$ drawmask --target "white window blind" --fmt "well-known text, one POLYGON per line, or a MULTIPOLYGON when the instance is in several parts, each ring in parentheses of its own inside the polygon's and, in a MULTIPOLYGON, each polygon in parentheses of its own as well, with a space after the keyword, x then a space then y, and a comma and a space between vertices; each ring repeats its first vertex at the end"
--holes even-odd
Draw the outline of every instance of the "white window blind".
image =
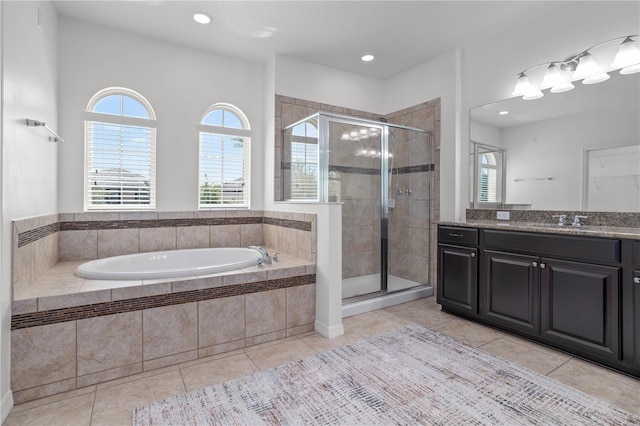
POLYGON ((482 166, 480 172, 479 190, 480 196, 480 201, 485 202, 496 202, 497 190, 497 170, 494 168, 486 167, 482 166))
POLYGON ((95 96, 91 103, 85 126, 86 160, 86 200, 85 204, 87 209, 115 210, 128 209, 155 209, 156 143, 156 131, 153 113, 150 107, 144 105, 145 101, 134 92, 129 92, 125 89, 117 90, 108 89, 95 96), (136 99, 129 95, 133 93, 136 99))
POLYGON ((249 179, 248 172, 250 167, 249 150, 250 138, 205 132, 200 132, 200 207, 249 207, 249 189, 247 183, 249 179))
POLYGON ((312 143, 293 141, 291 143, 291 194, 290 198, 296 200, 318 200, 318 150, 317 139, 313 139, 312 143))
POLYGON ((248 122, 241 111, 232 106, 224 104, 217 104, 209 108, 201 123, 199 135, 199 209, 224 208, 249 208, 250 202, 250 148, 251 140, 248 122))

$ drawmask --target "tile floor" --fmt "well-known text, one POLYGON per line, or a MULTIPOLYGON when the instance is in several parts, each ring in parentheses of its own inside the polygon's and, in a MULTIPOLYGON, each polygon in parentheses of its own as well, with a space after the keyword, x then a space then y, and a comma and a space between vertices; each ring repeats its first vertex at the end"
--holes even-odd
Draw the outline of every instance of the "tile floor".
POLYGON ((522 365, 607 401, 640 416, 640 381, 548 348, 441 312, 433 297, 431 297, 344 319, 345 335, 329 340, 313 332, 212 357, 152 371, 14 406, 3 426, 27 425, 131 425, 133 408, 160 399, 246 375, 284 363, 309 356, 318 351, 329 350, 414 322, 444 333, 461 341, 522 365))

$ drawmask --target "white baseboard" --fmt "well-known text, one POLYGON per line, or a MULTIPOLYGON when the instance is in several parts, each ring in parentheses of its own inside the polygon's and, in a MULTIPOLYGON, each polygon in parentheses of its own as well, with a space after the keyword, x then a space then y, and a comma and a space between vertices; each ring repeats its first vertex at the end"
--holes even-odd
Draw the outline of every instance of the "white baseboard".
POLYGON ((4 422, 7 417, 8 416, 10 411, 13 407, 14 403, 11 390, 10 392, 9 390, 6 395, 2 398, 1 403, 1 410, 0 423, 4 422))
POLYGON ((344 334, 344 329, 342 323, 338 325, 332 326, 330 327, 325 324, 320 322, 316 320, 315 325, 315 330, 323 336, 329 338, 340 336, 344 334))

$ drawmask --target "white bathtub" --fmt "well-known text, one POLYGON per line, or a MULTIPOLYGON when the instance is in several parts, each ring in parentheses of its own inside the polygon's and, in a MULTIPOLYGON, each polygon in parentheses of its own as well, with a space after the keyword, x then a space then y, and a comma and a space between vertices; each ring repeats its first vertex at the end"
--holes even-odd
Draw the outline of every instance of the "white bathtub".
POLYGON ((206 248, 202 249, 190 249, 152 252, 118 256, 90 261, 79 266, 76 271, 77 276, 92 279, 133 280, 184 277, 210 274, 244 268, 256 265, 261 256, 256 250, 247 248, 206 248))

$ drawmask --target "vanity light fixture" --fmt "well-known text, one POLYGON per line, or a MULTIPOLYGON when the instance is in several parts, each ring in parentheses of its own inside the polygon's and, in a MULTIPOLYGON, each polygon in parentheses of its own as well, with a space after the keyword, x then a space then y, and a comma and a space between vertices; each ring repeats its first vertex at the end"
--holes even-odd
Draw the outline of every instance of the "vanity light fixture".
POLYGON ((208 24, 212 21, 212 17, 209 15, 205 13, 201 12, 194 12, 193 14, 193 18, 197 23, 202 24, 208 24))
POLYGON ((634 38, 639 35, 629 35, 627 36, 619 37, 596 44, 581 52, 562 61, 545 62, 528 68, 518 74, 515 88, 513 92, 513 96, 521 96, 525 100, 537 99, 543 96, 542 90, 549 88, 551 93, 561 93, 575 88, 571 81, 582 80, 582 84, 593 84, 605 81, 610 78, 608 71, 619 70, 620 74, 630 74, 640 72, 640 51, 634 38), (622 39, 623 39, 613 62, 607 70, 603 69, 597 62, 591 51, 601 46, 622 39), (542 66, 547 66, 544 78, 540 86, 533 85, 526 74, 532 70, 542 66))

